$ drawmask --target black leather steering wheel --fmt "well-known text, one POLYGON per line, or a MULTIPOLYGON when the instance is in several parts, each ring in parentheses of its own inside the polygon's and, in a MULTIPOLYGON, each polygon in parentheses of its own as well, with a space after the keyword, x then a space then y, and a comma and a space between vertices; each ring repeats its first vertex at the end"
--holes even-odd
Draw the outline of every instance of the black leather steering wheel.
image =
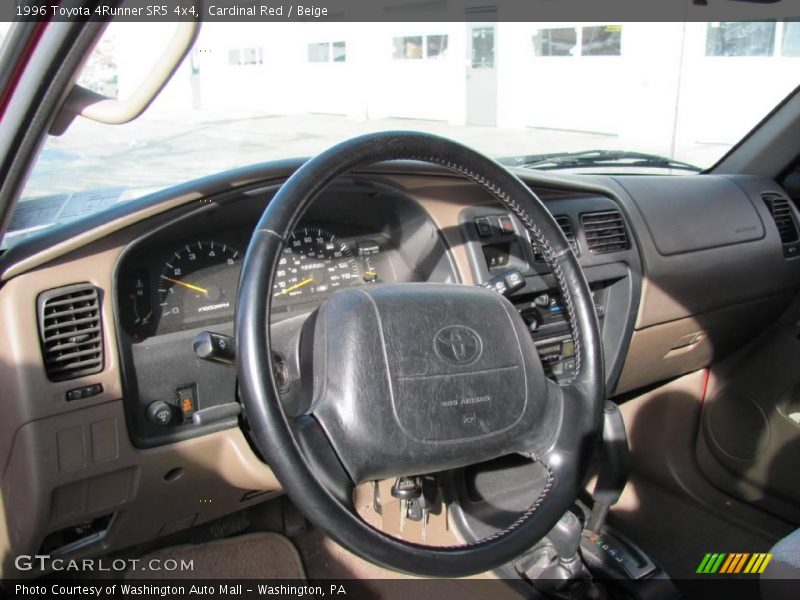
POLYGON ((580 490, 600 426, 605 392, 600 338, 591 293, 576 258, 547 208, 523 182, 499 164, 469 148, 441 137, 411 132, 381 132, 346 141, 313 158, 292 175, 269 203, 254 233, 243 264, 236 311, 237 365, 241 394, 254 442, 299 510, 343 547, 381 566, 413 574, 438 577, 465 576, 495 568, 519 556, 541 539, 572 504, 580 490), (289 237, 305 211, 325 187, 344 173, 376 162, 404 159, 436 163, 482 186, 519 219, 543 253, 565 302, 576 348, 576 372, 570 381, 558 384, 546 378, 526 326, 510 302, 491 291, 475 286, 416 283, 352 287, 334 292, 302 326, 297 351, 302 378, 298 385, 306 399, 301 415, 286 414, 273 370, 269 316, 276 266, 289 237), (400 475, 418 475, 466 466, 516 452, 525 453, 547 469, 547 484, 525 512, 509 527, 483 540, 459 546, 431 547, 396 539, 370 526, 357 515, 352 502, 352 490, 357 483, 400 475))

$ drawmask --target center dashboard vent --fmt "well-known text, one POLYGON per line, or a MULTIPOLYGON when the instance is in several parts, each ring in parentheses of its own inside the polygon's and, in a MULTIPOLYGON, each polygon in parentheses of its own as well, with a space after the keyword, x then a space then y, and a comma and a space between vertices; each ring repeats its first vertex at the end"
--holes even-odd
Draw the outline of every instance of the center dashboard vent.
MULTIPOLYGON (((568 217, 564 215, 558 215, 553 217, 561 229, 573 252, 576 256, 580 256, 580 249, 575 235, 574 230, 568 217)), ((534 260, 537 262, 544 262, 544 257, 538 245, 534 243, 532 247, 534 255, 534 260)))
POLYGON ((45 368, 48 378, 52 381, 63 381, 100 372, 103 367, 103 335, 100 310, 100 296, 97 288, 89 284, 79 284, 43 292, 38 299, 37 308, 40 340, 45 368))
POLYGON ((583 213, 580 217, 589 251, 594 254, 603 254, 630 249, 630 244, 627 231, 621 213, 616 210, 583 213))
POLYGON ((762 195, 773 219, 783 244, 790 244, 798 241, 798 226, 792 208, 788 199, 778 194, 769 193, 762 195))

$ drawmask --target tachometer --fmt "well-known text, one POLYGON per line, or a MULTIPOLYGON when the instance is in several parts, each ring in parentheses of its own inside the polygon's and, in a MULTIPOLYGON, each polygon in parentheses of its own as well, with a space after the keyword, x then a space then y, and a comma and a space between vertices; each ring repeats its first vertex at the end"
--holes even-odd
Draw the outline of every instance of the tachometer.
POLYGON ((238 249, 228 244, 214 241, 195 241, 176 249, 163 265, 160 271, 157 292, 157 296, 161 314, 161 323, 159 329, 176 329, 183 325, 229 316, 233 314, 238 283, 241 255, 238 249))
POLYGON ((295 229, 280 257, 273 288, 274 303, 279 304, 292 300, 296 301, 309 300, 318 295, 324 294, 349 285, 359 283, 361 276, 359 264, 346 244, 324 229, 311 227, 304 227, 295 229))

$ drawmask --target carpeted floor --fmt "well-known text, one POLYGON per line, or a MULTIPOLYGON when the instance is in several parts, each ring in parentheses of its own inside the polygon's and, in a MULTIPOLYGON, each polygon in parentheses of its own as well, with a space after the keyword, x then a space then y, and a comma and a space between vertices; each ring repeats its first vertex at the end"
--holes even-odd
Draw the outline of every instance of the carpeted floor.
POLYGON ((356 556, 316 529, 293 538, 305 563, 309 580, 328 579, 342 579, 353 580, 348 585, 348 593, 353 592, 359 597, 383 600, 406 600, 412 595, 415 600, 440 600, 447 598, 454 600, 518 600, 523 597, 512 588, 496 580, 489 574, 478 575, 469 579, 426 579, 421 582, 417 578, 381 568, 356 556), (403 584, 412 580, 417 580, 412 584, 403 584))
MULTIPOLYGON (((307 575, 310 580, 331 579, 363 580, 355 585, 370 597, 394 598, 393 593, 406 588, 381 589, 388 579, 407 579, 404 575, 378 567, 352 554, 315 528, 290 540, 277 533, 252 533, 199 544, 186 544, 162 549, 140 557, 141 569, 125 574, 128 579, 196 578, 213 579, 305 579, 307 575), (193 571, 154 571, 144 570, 151 559, 193 560, 193 571)), ((639 545, 675 579, 694 578, 697 566, 706 552, 766 552, 774 541, 734 526, 727 521, 643 477, 633 475, 619 503, 612 510, 608 523, 639 545)), ((461 582, 453 582, 446 595, 462 596, 466 590, 461 582)), ((466 594, 469 598, 483 595, 473 588, 466 594)), ((429 596, 441 595, 442 589, 432 589, 429 596)))
POLYGON ((305 572, 298 551, 289 539, 280 534, 263 532, 242 535, 199 544, 189 544, 164 548, 141 557, 139 570, 126 572, 126 579, 293 579, 305 580, 305 572), (193 561, 193 569, 173 571, 146 569, 152 559, 158 559, 162 561, 167 559, 193 561))
POLYGON ((518 600, 521 596, 503 583, 489 579, 449 580, 430 579, 410 585, 411 578, 376 566, 357 557, 317 530, 313 530, 293 538, 297 545, 282 535, 271 533, 259 533, 247 534, 199 544, 188 544, 164 548, 140 557, 141 570, 126 572, 126 579, 306 579, 305 563, 310 582, 334 579, 350 580, 346 585, 347 594, 353 597, 386 600, 406 600, 412 594, 416 600, 438 600, 445 598, 472 600, 518 600), (152 559, 192 560, 194 566, 193 570, 179 571, 151 571, 143 569, 152 559))
POLYGON ((608 521, 611 526, 627 536, 641 547, 666 570, 673 579, 683 579, 696 577, 695 571, 706 552, 767 552, 774 541, 734 526, 729 522, 668 491, 640 476, 632 476, 619 503, 613 507, 608 521))

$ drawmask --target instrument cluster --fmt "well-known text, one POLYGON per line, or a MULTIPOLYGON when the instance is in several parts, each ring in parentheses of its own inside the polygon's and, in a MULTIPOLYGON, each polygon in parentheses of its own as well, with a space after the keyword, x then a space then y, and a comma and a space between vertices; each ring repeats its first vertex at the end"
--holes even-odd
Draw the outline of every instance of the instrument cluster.
MULTIPOLYGON (((118 278, 118 302, 121 324, 135 343, 156 335, 197 328, 233 319, 242 261, 249 237, 249 231, 231 231, 191 237, 151 248, 128 262, 118 278)), ((371 284, 394 279, 391 261, 384 251, 390 241, 385 233, 335 232, 325 224, 303 224, 293 232, 280 258, 273 288, 273 318, 314 309, 330 294, 345 287, 371 284)))

